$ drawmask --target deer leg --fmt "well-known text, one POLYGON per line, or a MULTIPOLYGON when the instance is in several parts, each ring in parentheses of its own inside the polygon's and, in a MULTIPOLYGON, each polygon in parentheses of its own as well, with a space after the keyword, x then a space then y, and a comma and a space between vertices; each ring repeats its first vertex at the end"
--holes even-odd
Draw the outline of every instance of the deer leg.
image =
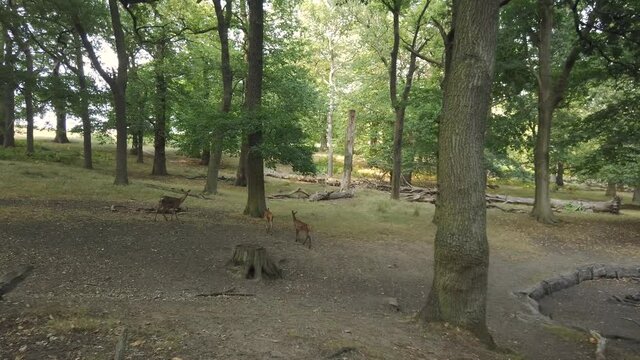
POLYGON ((296 229, 296 237, 295 241, 298 242, 299 242, 299 231, 300 230, 296 229))
POLYGON ((311 249, 311 237, 309 233, 310 232, 307 232, 307 235, 305 241, 304 245, 305 244, 307 243, 308 240, 308 248, 311 249))

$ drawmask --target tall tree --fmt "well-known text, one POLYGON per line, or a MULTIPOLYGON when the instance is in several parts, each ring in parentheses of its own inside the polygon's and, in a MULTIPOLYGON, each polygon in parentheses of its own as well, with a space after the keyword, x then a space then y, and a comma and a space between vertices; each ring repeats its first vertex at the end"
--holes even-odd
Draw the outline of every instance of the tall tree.
POLYGON ((247 137, 248 150, 247 154, 246 171, 248 197, 244 213, 253 217, 261 217, 266 209, 264 182, 264 166, 262 154, 260 148, 263 138, 262 122, 260 113, 261 109, 263 66, 263 41, 264 17, 263 0, 248 0, 249 19, 248 58, 248 73, 246 83, 246 96, 245 100, 246 114, 251 124, 251 130, 247 137))
MULTIPOLYGON (((233 1, 227 0, 224 10, 220 0, 213 0, 216 16, 218 23, 217 27, 220 44, 220 68, 222 76, 222 99, 220 109, 223 116, 226 116, 231 110, 233 91, 233 75, 231 65, 228 33, 232 15, 232 7, 233 1)), ((211 152, 208 167, 208 173, 204 191, 210 193, 217 194, 217 189, 219 168, 222 154, 224 133, 221 128, 214 129, 214 134, 212 140, 211 152)))
POLYGON ((107 83, 113 95, 113 102, 115 110, 116 126, 116 173, 114 183, 116 185, 128 185, 127 157, 127 125, 126 94, 128 59, 124 32, 120 14, 119 6, 117 0, 109 0, 109 9, 111 20, 111 24, 115 40, 116 50, 118 61, 118 67, 115 74, 107 72, 99 61, 93 46, 89 39, 88 34, 81 20, 78 12, 74 12, 72 20, 76 30, 80 36, 83 44, 88 54, 94 68, 107 83))
POLYGON ((4 114, 2 121, 2 138, 4 147, 15 147, 15 132, 14 128, 15 122, 15 92, 17 85, 15 65, 16 67, 16 58, 13 45, 14 41, 10 35, 11 21, 14 9, 13 1, 9 0, 8 3, 7 12, 3 11, 3 18, 2 20, 4 52, 3 63, 3 80, 4 85, 3 90, 2 99, 4 114))
POLYGON ((445 67, 443 110, 439 130, 438 186, 439 192, 436 210, 436 220, 437 228, 434 255, 434 279, 426 304, 418 316, 423 321, 443 321, 468 329, 490 346, 494 344, 486 325, 486 311, 489 253, 486 231, 485 185, 486 181, 483 156, 486 121, 490 108, 491 86, 493 80, 498 20, 499 1, 454 0, 452 28, 447 37, 449 41, 445 67))
POLYGON ((51 77, 52 77, 52 102, 56 119, 56 125, 54 142, 61 143, 68 143, 70 142, 67 135, 67 125, 66 127, 68 101, 67 96, 68 92, 69 92, 64 83, 60 72, 62 63, 60 61, 56 61, 51 77))

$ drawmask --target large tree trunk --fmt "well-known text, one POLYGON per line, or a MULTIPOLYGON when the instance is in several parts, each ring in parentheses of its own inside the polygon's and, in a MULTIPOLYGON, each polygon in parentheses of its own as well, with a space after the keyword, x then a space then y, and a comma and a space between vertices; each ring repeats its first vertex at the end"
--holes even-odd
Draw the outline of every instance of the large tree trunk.
POLYGON ((610 181, 608 182, 607 183, 607 187, 605 192, 605 196, 609 197, 613 197, 617 195, 617 191, 616 184, 614 181, 610 181))
POLYGON ((531 213, 538 221, 545 223, 553 223, 558 222, 551 209, 549 190, 549 154, 552 119, 555 103, 555 97, 551 66, 551 39, 553 27, 553 0, 539 0, 540 27, 539 32, 539 68, 538 75, 539 79, 538 94, 538 122, 537 135, 534 153, 535 177, 535 204, 531 213))
POLYGON ((205 193, 214 194, 218 194, 218 177, 220 165, 222 154, 222 143, 223 139, 221 134, 216 134, 213 140, 212 144, 212 148, 210 158, 210 162, 208 165, 208 169, 206 182, 204 190, 205 193))
POLYGON ((639 185, 634 189, 633 194, 632 203, 636 205, 640 205, 640 185, 639 185))
POLYGON ((156 45, 155 81, 156 89, 154 140, 154 159, 152 171, 152 175, 159 175, 163 176, 168 175, 166 160, 166 143, 167 101, 167 94, 168 88, 165 73, 164 65, 167 49, 167 44, 160 40, 156 45))
POLYGON ((483 1, 455 0, 453 4, 453 42, 452 53, 447 55, 451 62, 445 75, 443 109, 439 131, 438 152, 447 156, 438 156, 438 181, 440 193, 436 210, 437 228, 434 253, 434 280, 425 306, 417 316, 424 321, 441 321, 468 329, 490 346, 494 345, 486 324, 486 311, 489 253, 486 231, 485 187, 486 183, 483 160, 484 137, 490 105, 491 87, 494 72, 499 0, 483 1))
POLYGON ((340 186, 340 191, 343 192, 349 191, 349 189, 351 182, 351 177, 353 166, 353 153, 355 136, 356 116, 356 110, 349 110, 349 117, 347 127, 346 140, 345 144, 344 167, 342 180, 340 186))
POLYGON ((79 91, 80 113, 80 117, 82 122, 83 132, 83 144, 84 164, 84 168, 89 169, 93 169, 92 160, 92 142, 91 138, 92 132, 92 127, 89 108, 89 92, 87 80, 85 74, 81 40, 76 35, 76 57, 75 62, 76 62, 79 91))
MULTIPOLYGON (((249 29, 248 70, 245 105, 248 116, 255 116, 260 113, 262 90, 263 64, 263 0, 248 0, 249 14, 249 29)), ((262 155, 259 148, 262 142, 262 125, 257 123, 248 136, 247 166, 246 171, 248 197, 244 214, 254 217, 262 217, 266 208, 264 181, 264 167, 262 155)))

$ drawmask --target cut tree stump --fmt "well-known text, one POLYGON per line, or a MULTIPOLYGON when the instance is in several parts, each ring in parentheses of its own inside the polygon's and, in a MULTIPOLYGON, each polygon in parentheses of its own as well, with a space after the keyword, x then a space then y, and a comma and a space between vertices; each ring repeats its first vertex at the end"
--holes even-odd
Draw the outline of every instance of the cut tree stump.
POLYGON ((230 264, 234 266, 243 266, 243 277, 247 279, 252 279, 261 280, 262 278, 271 279, 283 278, 281 271, 272 259, 269 257, 265 248, 257 245, 247 244, 240 244, 235 247, 233 255, 230 264))

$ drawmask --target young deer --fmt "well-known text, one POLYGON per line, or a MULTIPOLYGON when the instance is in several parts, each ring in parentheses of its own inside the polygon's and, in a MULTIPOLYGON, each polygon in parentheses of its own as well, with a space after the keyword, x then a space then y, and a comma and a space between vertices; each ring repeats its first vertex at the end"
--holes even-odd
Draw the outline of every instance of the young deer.
POLYGON ((168 220, 165 214, 168 210, 171 214, 171 216, 175 216, 177 221, 178 219, 177 210, 180 206, 185 200, 188 196, 191 190, 187 190, 189 191, 184 192, 184 196, 180 198, 173 197, 169 196, 163 196, 160 200, 157 207, 155 216, 154 221, 157 221, 157 217, 158 213, 161 213, 167 222, 168 220))
POLYGON ((311 246, 311 235, 310 237, 311 228, 308 224, 301 221, 296 218, 296 214, 297 212, 292 210, 292 215, 296 233, 296 242, 300 241, 299 240, 299 233, 302 232, 306 233, 306 237, 304 241, 303 240, 303 245, 308 243, 308 247, 310 250, 311 246))
POLYGON ((267 208, 264 213, 263 215, 263 219, 265 219, 267 223, 266 225, 266 229, 267 233, 272 233, 273 231, 273 213, 267 208))

